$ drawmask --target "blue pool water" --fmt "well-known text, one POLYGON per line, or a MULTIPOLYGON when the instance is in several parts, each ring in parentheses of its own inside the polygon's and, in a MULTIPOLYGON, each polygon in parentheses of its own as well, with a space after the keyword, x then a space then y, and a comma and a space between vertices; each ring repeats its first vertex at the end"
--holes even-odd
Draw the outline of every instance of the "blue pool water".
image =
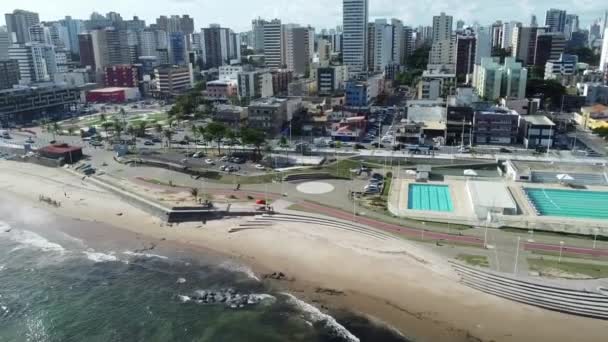
POLYGON ((413 184, 409 184, 408 197, 408 209, 415 210, 435 211, 444 212, 453 212, 453 204, 450 193, 449 187, 446 185, 436 185, 412 183, 413 184))
POLYGON ((608 219, 608 192, 552 189, 532 188, 523 188, 526 194, 540 215, 547 216, 551 216, 581 218, 608 219))

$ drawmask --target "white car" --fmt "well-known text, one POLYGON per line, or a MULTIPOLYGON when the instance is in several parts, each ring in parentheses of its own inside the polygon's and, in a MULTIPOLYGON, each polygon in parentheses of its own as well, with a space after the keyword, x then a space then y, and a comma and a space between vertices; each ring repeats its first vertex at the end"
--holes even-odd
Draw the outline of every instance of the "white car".
POLYGON ((224 156, 219 159, 222 163, 223 162, 229 161, 230 158, 227 156, 224 156))
POLYGON ((206 159, 205 162, 207 165, 215 165, 215 162, 211 159, 206 159))
POLYGON ((191 156, 193 157, 191 158, 201 158, 205 155, 204 154, 203 152, 197 152, 191 156))
POLYGON ((265 168, 264 166, 260 164, 256 164, 255 167, 256 169, 260 170, 264 170, 265 168))

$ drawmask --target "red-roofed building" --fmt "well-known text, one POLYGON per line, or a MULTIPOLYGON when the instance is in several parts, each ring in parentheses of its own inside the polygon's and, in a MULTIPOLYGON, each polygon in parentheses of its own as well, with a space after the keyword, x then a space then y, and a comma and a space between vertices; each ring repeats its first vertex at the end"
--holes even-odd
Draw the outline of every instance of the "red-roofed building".
POLYGON ((43 157, 51 159, 63 159, 64 163, 72 164, 78 162, 83 156, 82 147, 75 146, 71 146, 65 143, 59 144, 49 145, 38 150, 38 153, 43 157))
POLYGON ((365 116, 356 116, 354 117, 348 117, 342 120, 338 123, 332 124, 332 131, 331 135, 334 140, 343 141, 359 141, 364 135, 366 131, 366 127, 367 121, 365 116))

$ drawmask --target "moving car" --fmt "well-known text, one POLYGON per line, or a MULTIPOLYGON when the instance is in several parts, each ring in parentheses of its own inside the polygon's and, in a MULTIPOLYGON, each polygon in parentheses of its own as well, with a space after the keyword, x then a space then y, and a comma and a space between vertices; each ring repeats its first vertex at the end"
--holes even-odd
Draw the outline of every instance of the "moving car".
POLYGON ((205 159, 205 163, 208 165, 215 165, 215 162, 211 159, 205 159))
POLYGON ((256 164, 255 167, 256 169, 261 170, 265 170, 265 167, 264 166, 260 164, 256 164))
POLYGON ((144 143, 145 146, 151 146, 156 144, 152 141, 148 140, 147 139, 144 143))

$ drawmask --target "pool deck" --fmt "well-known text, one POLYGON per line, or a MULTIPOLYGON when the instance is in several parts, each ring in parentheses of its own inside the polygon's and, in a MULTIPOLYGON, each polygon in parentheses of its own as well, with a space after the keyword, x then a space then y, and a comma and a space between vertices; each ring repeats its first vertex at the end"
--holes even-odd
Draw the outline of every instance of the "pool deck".
MULTIPOLYGON (((598 229, 600 235, 608 237, 608 220, 599 219, 550 216, 539 216, 522 188, 569 189, 559 184, 527 183, 502 180, 518 206, 518 215, 494 215, 491 225, 496 228, 503 227, 514 227, 555 232, 562 232, 591 235, 598 229)), ((428 182, 429 185, 448 185, 454 209, 452 212, 426 211, 408 209, 409 184, 417 182, 413 179, 405 178, 393 180, 393 186, 389 195, 388 208, 393 215, 417 220, 469 225, 479 227, 487 224, 476 217, 466 187, 466 179, 462 177, 446 177, 443 182, 428 182)), ((588 186, 586 190, 591 191, 608 191, 608 187, 596 186, 588 186)))

